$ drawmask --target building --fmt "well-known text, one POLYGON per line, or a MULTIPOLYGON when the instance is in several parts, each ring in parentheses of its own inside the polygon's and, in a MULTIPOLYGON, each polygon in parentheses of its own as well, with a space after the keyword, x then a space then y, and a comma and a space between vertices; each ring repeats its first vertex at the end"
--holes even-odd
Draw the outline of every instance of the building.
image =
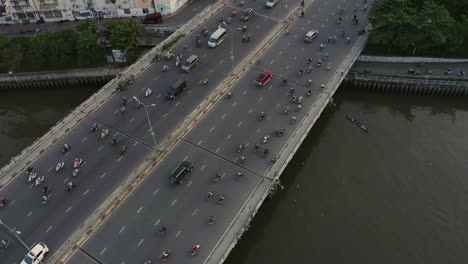
POLYGON ((6 12, 11 19, 11 23, 24 23, 62 21, 70 21, 81 20, 98 16, 102 18, 133 17, 146 15, 155 11, 160 12, 164 15, 169 15, 175 12, 189 1, 187 0, 4 0, 6 12))

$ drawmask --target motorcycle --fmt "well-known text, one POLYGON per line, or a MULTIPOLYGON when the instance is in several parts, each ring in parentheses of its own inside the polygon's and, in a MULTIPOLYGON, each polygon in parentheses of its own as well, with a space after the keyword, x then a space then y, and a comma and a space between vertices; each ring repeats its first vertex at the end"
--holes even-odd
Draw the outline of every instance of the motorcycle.
POLYGON ((108 129, 103 129, 101 133, 101 139, 105 138, 109 133, 108 129))
POLYGON ((243 35, 242 37, 242 41, 245 42, 250 42, 252 37, 251 37, 250 33, 249 35, 243 35))
POLYGON ((161 256, 161 258, 162 262, 166 262, 168 258, 170 255, 171 251, 169 250, 165 251, 164 251, 161 256))
POLYGON ((216 218, 213 216, 211 216, 209 222, 208 223, 209 225, 213 225, 215 222, 216 218))
POLYGON ((79 168, 82 164, 82 159, 77 159, 79 158, 75 159, 74 164, 74 169, 79 168))
POLYGON ((223 176, 217 173, 214 179, 214 182, 217 183, 223 179, 223 176))
POLYGON ((262 142, 265 144, 268 142, 270 136, 269 135, 265 135, 263 138, 262 142))
POLYGON ((242 178, 243 174, 242 172, 238 172, 236 176, 236 180, 238 180, 242 178))
POLYGON ((35 180, 35 186, 38 186, 44 182, 45 178, 44 176, 39 176, 41 177, 37 177, 35 180))
POLYGON ((191 253, 191 255, 194 256, 198 253, 200 246, 201 245, 196 245, 192 248, 191 253))
POLYGON ((261 121, 265 119, 266 117, 266 115, 263 111, 259 116, 259 121, 261 121))
POLYGON ((68 182, 66 187, 66 191, 72 191, 76 186, 74 183, 70 182, 68 182))
POLYGON ((9 202, 9 200, 5 198, 0 198, 0 207, 2 207, 6 206, 9 202))
POLYGON ((75 168, 72 173, 72 177, 76 177, 79 173, 80 172, 79 168, 75 168))
POLYGON ((68 144, 67 145, 66 143, 62 149, 63 154, 64 153, 68 152, 71 148, 68 144))
POLYGON ((59 162, 56 166, 56 172, 61 171, 59 170, 63 169, 64 165, 64 162, 59 162))
POLYGON ((93 124, 90 128, 90 132, 94 132, 97 131, 98 127, 96 124, 93 124))
POLYGON ((283 128, 275 130, 275 135, 279 136, 280 137, 284 135, 285 130, 286 129, 283 128))
POLYGON ((218 200, 218 204, 223 204, 225 199, 225 196, 223 195, 221 196, 220 196, 218 200))
POLYGON ((147 88, 145 92, 145 95, 143 96, 147 97, 151 95, 152 94, 152 90, 149 88, 147 88))
POLYGON ((127 146, 123 146, 120 151, 120 155, 124 155, 128 150, 128 147, 127 146))

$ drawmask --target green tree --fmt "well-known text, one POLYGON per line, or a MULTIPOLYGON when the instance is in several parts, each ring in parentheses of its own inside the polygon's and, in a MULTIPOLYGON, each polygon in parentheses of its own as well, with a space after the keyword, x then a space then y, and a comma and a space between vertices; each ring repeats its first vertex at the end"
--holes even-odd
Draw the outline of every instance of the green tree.
POLYGON ((92 19, 87 19, 81 22, 76 26, 76 30, 80 32, 89 30, 94 33, 96 30, 95 25, 92 19))
POLYGON ((48 32, 40 34, 36 36, 31 40, 31 44, 29 48, 27 53, 28 63, 34 69, 39 69, 47 66, 48 62, 49 44, 53 41, 52 34, 48 32))
POLYGON ((130 19, 128 20, 114 20, 106 22, 106 30, 109 35, 110 40, 113 48, 118 49, 125 51, 129 60, 136 59, 138 54, 139 36, 141 35, 142 29, 139 23, 136 19, 130 19))
POLYGON ((412 49, 414 54, 419 46, 423 49, 446 46, 455 47, 461 43, 462 39, 456 26, 455 21, 451 18, 449 13, 444 7, 437 4, 432 0, 380 0, 375 3, 369 14, 369 19, 373 26, 370 39, 371 43, 379 44, 390 47, 395 47, 404 50, 412 49))
POLYGON ((76 51, 75 49, 76 43, 76 32, 70 30, 54 32, 45 32, 33 37, 27 54, 28 58, 28 64, 35 70, 40 70, 44 68, 56 68, 68 65, 73 62, 74 55, 76 51))
POLYGON ((84 30, 86 31, 79 32, 77 42, 77 50, 78 60, 81 65, 88 65, 92 63, 100 61, 102 59, 103 53, 101 49, 98 44, 98 37, 96 33, 91 30, 84 30))

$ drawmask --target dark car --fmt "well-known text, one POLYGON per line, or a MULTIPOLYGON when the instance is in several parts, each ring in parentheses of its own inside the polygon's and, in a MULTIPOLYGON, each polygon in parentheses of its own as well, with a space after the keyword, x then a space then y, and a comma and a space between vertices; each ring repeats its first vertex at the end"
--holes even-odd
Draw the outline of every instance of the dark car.
POLYGON ((243 13, 241 17, 241 20, 244 21, 248 21, 254 14, 254 9, 250 8, 247 8, 243 13))
POLYGON ((183 182, 184 177, 190 172, 192 171, 194 165, 191 162, 187 161, 183 161, 182 163, 178 165, 178 166, 171 174, 169 178, 171 183, 175 184, 179 184, 183 182))
POLYGON ((165 95, 168 99, 175 99, 179 93, 181 93, 186 87, 187 86, 185 80, 182 80, 180 79, 176 81, 166 90, 165 95))
POLYGON ((267 70, 265 70, 256 80, 256 81, 257 86, 263 86, 267 84, 270 80, 272 77, 272 72, 267 70))

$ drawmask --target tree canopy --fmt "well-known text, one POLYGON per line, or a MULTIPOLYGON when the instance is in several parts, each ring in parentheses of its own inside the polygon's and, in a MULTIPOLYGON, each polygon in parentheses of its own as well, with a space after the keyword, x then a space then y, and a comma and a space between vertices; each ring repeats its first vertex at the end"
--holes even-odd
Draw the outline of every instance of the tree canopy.
POLYGON ((142 29, 139 23, 136 19, 130 19, 128 20, 113 20, 106 22, 106 31, 109 35, 110 40, 113 48, 118 49, 125 51, 130 59, 136 59, 138 51, 139 39, 138 39, 142 32, 142 29))
MULTIPOLYGON (((369 13, 369 19, 373 26, 370 39, 371 43, 398 48, 404 50, 412 49, 414 54, 417 48, 425 49, 438 47, 452 49, 460 45, 463 41, 463 35, 461 29, 456 23, 446 8, 432 0, 377 0, 369 13)), ((445 2, 443 0, 437 2, 445 2)), ((467 0, 459 0, 462 2, 467 0)))

